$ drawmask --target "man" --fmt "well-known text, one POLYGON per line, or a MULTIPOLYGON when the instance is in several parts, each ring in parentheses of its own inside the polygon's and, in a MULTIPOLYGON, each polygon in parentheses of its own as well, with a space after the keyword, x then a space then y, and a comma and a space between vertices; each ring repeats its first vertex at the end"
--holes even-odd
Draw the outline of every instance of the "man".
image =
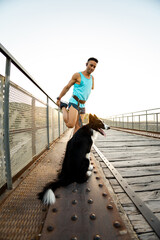
POLYGON ((74 133, 80 128, 79 121, 79 117, 80 115, 82 120, 83 120, 85 112, 85 103, 89 96, 92 88, 93 90, 94 88, 94 78, 91 74, 95 69, 97 65, 98 61, 96 58, 89 58, 86 64, 86 68, 83 72, 75 73, 72 77, 72 78, 64 88, 57 99, 57 105, 62 109, 64 122, 65 122, 67 127, 70 128, 76 127, 74 129, 74 133), (73 91, 73 95, 70 99, 69 101, 69 105, 59 100, 68 92, 68 90, 74 85, 73 91), (68 106, 69 110, 68 112, 67 108, 68 106))

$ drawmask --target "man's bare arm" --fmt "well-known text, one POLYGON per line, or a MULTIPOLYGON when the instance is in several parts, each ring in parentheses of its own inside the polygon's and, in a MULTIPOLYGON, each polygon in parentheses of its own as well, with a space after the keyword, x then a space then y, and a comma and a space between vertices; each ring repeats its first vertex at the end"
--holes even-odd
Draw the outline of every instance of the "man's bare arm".
POLYGON ((75 73, 72 77, 71 79, 65 87, 64 87, 59 96, 59 100, 60 99, 68 92, 71 87, 72 86, 76 83, 79 76, 79 73, 75 73))

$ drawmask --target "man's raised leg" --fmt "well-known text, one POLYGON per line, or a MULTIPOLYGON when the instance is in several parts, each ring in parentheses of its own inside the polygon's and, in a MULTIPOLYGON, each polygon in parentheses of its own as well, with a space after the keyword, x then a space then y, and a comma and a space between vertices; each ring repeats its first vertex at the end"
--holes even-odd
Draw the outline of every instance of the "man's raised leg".
POLYGON ((69 109, 69 111, 65 110, 67 109, 63 107, 62 109, 64 122, 65 122, 67 127, 70 128, 71 128, 75 127, 77 119, 78 113, 78 112, 72 105, 69 109))

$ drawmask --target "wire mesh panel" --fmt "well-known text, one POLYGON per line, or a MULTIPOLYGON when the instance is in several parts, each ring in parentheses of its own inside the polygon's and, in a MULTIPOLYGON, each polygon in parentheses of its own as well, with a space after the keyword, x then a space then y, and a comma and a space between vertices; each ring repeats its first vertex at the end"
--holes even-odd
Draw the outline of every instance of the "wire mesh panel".
POLYGON ((12 176, 14 176, 29 163, 32 159, 32 97, 13 83, 12 82, 10 87, 9 108, 9 121, 10 137, 9 135, 10 141, 10 152, 11 164, 12 176))
POLYGON ((58 109, 54 109, 53 107, 52 112, 53 126, 52 132, 53 136, 53 138, 54 140, 58 138, 59 137, 59 133, 58 118, 58 109))
POLYGON ((3 136, 3 97, 4 81, 4 76, 3 78, 0 74, 0 187, 3 186, 6 181, 5 170, 4 153, 3 136))
POLYGON ((60 135, 63 134, 64 130, 63 117, 63 115, 60 111, 60 135))
POLYGON ((12 186, 12 177, 13 177, 22 170, 44 150, 49 147, 49 143, 51 143, 60 136, 60 132, 63 133, 64 127, 62 116, 60 116, 58 107, 56 104, 47 94, 35 81, 31 76, 9 52, 0 44, 0 65, 4 67, 0 69, 2 75, 7 75, 5 90, 6 90, 5 99, 3 95, 4 95, 2 80, 4 81, 4 77, 0 74, 0 187, 6 183, 9 190, 12 186), (9 114, 8 111, 8 99, 9 101, 9 114), (11 78, 14 82, 14 83, 10 81, 11 78), (48 107, 48 99, 50 103, 48 107), (9 118, 9 124, 7 123, 9 118), (5 141, 3 140, 5 135, 5 141))
POLYGON ((36 155, 43 151, 47 146, 47 106, 46 104, 41 102, 37 100, 35 102, 35 122, 36 132, 35 137, 36 151, 36 155))

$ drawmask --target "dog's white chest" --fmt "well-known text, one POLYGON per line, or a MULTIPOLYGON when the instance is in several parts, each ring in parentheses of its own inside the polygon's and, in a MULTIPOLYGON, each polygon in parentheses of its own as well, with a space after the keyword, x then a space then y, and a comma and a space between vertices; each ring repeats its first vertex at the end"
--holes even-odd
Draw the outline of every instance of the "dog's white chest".
POLYGON ((91 138, 93 142, 94 143, 97 138, 98 134, 98 132, 94 130, 93 131, 93 136, 92 134, 91 138))

